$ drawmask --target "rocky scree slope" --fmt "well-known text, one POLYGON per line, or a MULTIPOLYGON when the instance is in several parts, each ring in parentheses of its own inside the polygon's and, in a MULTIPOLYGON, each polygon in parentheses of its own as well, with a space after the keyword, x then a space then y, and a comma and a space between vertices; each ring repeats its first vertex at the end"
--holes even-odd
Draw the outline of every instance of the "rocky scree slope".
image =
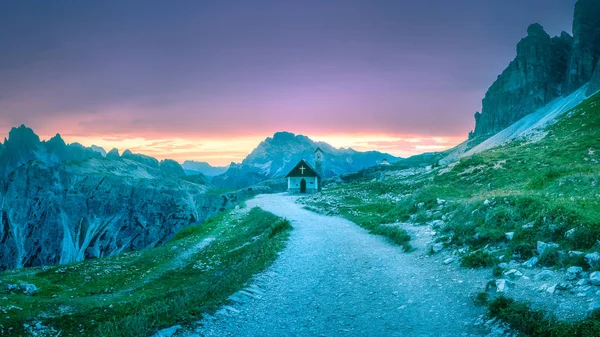
POLYGON ((47 141, 43 141, 28 127, 13 128, 0 149, 0 269, 5 269, 79 261, 160 245, 182 228, 216 214, 251 192, 245 191, 220 195, 210 192, 211 186, 200 180, 184 179, 185 173, 179 164, 170 160, 158 161, 153 158, 125 151, 121 157, 116 150, 110 151, 104 158, 101 153, 77 144, 66 145, 59 135, 47 141))
POLYGON ((218 186, 234 188, 249 186, 273 178, 283 178, 302 158, 314 166, 314 151, 318 146, 323 150, 324 154, 322 167, 325 178, 356 171, 379 164, 384 158, 391 162, 399 159, 391 155, 375 151, 361 152, 352 149, 336 148, 324 142, 316 142, 305 136, 286 132, 277 132, 273 137, 269 137, 262 142, 239 164, 232 163, 227 171, 213 178, 213 183, 218 186))
POLYGON ((573 37, 564 31, 560 36, 551 38, 539 24, 533 24, 527 29, 528 35, 517 44, 517 56, 491 86, 482 102, 482 112, 475 114, 475 129, 471 136, 487 138, 547 104, 558 97, 568 95, 589 82, 588 95, 600 90, 600 3, 596 0, 580 0, 576 2, 573 26, 573 37))

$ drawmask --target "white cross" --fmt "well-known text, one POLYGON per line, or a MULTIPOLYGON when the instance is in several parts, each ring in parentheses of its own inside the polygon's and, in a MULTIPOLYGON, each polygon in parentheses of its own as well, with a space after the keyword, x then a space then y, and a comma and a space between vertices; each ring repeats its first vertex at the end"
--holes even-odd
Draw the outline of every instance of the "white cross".
POLYGON ((301 171, 302 176, 305 169, 302 165, 300 169, 301 171))

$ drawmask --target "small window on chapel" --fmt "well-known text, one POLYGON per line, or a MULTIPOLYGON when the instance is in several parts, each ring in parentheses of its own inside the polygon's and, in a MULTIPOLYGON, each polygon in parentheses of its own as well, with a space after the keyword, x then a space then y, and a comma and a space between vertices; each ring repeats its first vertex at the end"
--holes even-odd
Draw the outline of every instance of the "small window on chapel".
POLYGON ((310 182, 310 184, 314 184, 314 182, 310 182))

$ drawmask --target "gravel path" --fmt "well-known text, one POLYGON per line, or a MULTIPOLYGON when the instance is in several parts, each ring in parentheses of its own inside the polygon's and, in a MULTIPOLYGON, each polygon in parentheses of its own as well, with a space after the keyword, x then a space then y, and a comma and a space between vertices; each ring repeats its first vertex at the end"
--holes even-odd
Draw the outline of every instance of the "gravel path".
POLYGON ((414 227, 411 232, 415 238, 411 243, 418 248, 414 253, 404 253, 401 248, 390 243, 384 238, 369 234, 362 228, 342 218, 320 215, 306 210, 294 202, 296 197, 277 194, 259 196, 247 202, 248 207, 257 206, 291 221, 294 227, 288 244, 274 264, 265 272, 254 278, 252 285, 230 297, 232 304, 201 321, 195 333, 179 333, 180 336, 449 336, 483 335, 483 331, 474 326, 473 322, 483 313, 483 309, 473 306, 471 298, 475 292, 483 288, 488 276, 485 272, 459 269, 456 262, 446 265, 441 262, 445 257, 430 257, 425 254, 425 245, 431 237, 425 227, 414 227))

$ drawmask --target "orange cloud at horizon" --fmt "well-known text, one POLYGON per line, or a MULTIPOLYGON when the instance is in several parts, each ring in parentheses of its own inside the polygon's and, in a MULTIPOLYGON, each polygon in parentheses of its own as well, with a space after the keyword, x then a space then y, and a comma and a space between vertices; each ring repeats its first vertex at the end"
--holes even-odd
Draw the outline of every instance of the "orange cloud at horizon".
MULTIPOLYGON (((113 148, 117 148, 121 154, 128 149, 135 153, 140 153, 160 159, 172 159, 182 163, 186 160, 205 161, 214 166, 223 166, 235 162, 241 162, 259 143, 265 139, 266 135, 256 135, 228 138, 179 138, 155 137, 151 138, 135 137, 116 137, 80 136, 63 135, 65 142, 70 143, 77 142, 88 147, 94 145, 103 147, 107 152, 113 148)), ((308 135, 313 141, 322 141, 330 144, 335 147, 353 148, 358 151, 367 151, 374 150, 387 153, 399 157, 407 157, 425 152, 442 151, 451 148, 464 141, 466 137, 456 136, 435 137, 427 136, 405 136, 378 134, 345 134, 317 135, 308 135)), ((50 139, 50 135, 42 135, 41 139, 50 139)))

